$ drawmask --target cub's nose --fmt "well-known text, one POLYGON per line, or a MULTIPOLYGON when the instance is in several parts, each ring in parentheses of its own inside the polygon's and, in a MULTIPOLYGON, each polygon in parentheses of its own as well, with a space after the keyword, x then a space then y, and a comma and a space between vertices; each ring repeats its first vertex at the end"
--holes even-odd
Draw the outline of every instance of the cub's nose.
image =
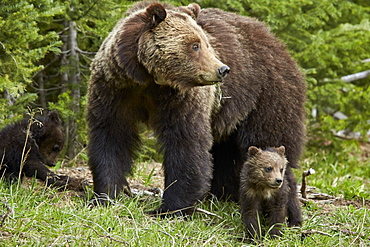
POLYGON ((224 65, 220 67, 217 71, 218 71, 218 75, 222 78, 223 78, 230 72, 230 68, 228 66, 224 65))
POLYGON ((283 181, 281 178, 276 178, 276 184, 281 184, 283 181))

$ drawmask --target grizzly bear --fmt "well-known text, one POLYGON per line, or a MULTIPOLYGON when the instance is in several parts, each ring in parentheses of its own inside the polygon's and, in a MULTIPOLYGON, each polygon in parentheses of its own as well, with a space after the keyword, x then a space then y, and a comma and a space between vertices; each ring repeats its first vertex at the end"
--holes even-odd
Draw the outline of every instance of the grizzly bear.
POLYGON ((280 229, 284 223, 287 216, 287 211, 289 188, 289 181, 287 178, 288 174, 285 174, 286 167, 288 162, 284 155, 285 153, 285 147, 281 146, 278 148, 269 148, 262 150, 252 145, 248 150, 248 158, 242 168, 240 178, 240 199, 242 219, 249 235, 253 238, 261 238, 261 226, 265 215, 270 227, 269 234, 274 237, 281 235, 280 229))
MULTIPOLYGON (((254 19, 216 9, 202 9, 196 4, 180 7, 175 7, 161 3, 139 2, 129 10, 124 18, 120 20, 102 44, 92 63, 88 95, 87 120, 89 129, 88 162, 93 175, 95 203, 104 203, 108 197, 113 198, 128 186, 127 177, 132 172, 133 162, 140 148, 139 125, 144 122, 154 131, 164 159, 163 166, 165 177, 163 202, 157 212, 189 213, 188 209, 210 192, 218 197, 238 200, 240 172, 248 149, 251 145, 263 147, 284 145, 289 163, 286 173, 292 174, 291 168, 297 168, 300 154, 304 145, 305 127, 305 84, 302 74, 282 43, 274 36, 264 24, 254 19)), ((288 175, 291 179, 289 218, 293 225, 300 224, 301 214, 293 175, 288 175)))
POLYGON ((13 124, 6 126, 0 133, 0 155, 1 159, 0 168, 0 176, 5 178, 8 182, 17 182, 19 177, 21 180, 24 176, 31 177, 35 176, 49 185, 60 186, 66 185, 70 178, 66 176, 59 176, 50 171, 45 165, 50 166, 55 166, 55 162, 64 145, 64 135, 61 128, 61 121, 58 112, 52 110, 47 116, 34 119, 27 118, 13 124))

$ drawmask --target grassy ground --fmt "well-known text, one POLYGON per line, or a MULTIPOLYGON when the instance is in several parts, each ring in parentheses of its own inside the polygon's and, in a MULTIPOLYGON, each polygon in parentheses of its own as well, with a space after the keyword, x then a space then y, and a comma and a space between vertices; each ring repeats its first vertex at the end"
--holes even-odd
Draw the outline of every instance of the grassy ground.
MULTIPOLYGON (((308 178, 308 184, 317 187, 319 191, 341 198, 334 200, 310 200, 303 205, 304 225, 299 229, 286 229, 282 238, 272 240, 267 238, 259 242, 251 243, 246 241, 238 206, 230 202, 220 202, 216 200, 208 200, 199 204, 199 208, 212 213, 198 213, 186 219, 182 218, 159 219, 148 216, 144 212, 158 207, 160 199, 150 196, 140 196, 130 197, 123 195, 109 206, 89 208, 87 198, 91 192, 91 188, 87 189, 87 195, 71 191, 59 191, 45 187, 42 183, 31 179, 25 180, 20 188, 0 182, 0 246, 279 246, 370 246, 370 209, 369 180, 370 169, 369 158, 360 154, 349 154, 348 149, 340 153, 329 154, 323 151, 314 154, 302 162, 303 169, 313 167, 317 172, 308 178)), ((154 187, 161 183, 161 174, 152 163, 142 163, 137 167, 136 175, 132 180, 139 188, 154 187)))

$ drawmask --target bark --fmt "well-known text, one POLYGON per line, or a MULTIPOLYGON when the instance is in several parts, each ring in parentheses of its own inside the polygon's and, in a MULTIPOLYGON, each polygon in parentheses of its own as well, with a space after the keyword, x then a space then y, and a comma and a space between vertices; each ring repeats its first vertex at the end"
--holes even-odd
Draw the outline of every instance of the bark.
POLYGON ((79 112, 80 108, 80 76, 79 59, 79 55, 77 51, 78 50, 77 35, 76 23, 72 21, 69 21, 68 49, 69 51, 69 79, 70 87, 72 102, 72 110, 73 114, 69 120, 69 128, 67 148, 67 156, 70 158, 74 158, 77 154, 77 146, 78 142, 77 133, 77 116, 79 112))
POLYGON ((77 119, 80 109, 80 76, 79 59, 77 37, 77 32, 76 23, 72 21, 65 21, 64 24, 67 28, 68 31, 67 34, 62 36, 63 45, 62 50, 61 68, 63 68, 60 76, 60 80, 63 86, 62 89, 62 93, 67 91, 67 90, 71 92, 71 108, 72 114, 68 114, 70 118, 66 119, 65 118, 64 129, 66 137, 66 156, 72 160, 77 154, 78 135, 77 134, 77 119))

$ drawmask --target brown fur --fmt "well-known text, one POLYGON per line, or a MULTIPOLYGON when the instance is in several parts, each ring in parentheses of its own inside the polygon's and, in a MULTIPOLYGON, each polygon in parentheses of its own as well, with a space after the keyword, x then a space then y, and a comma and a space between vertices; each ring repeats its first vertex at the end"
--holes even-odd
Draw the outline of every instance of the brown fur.
POLYGON ((261 237, 261 227, 263 220, 263 215, 267 216, 268 223, 271 229, 268 233, 272 236, 277 236, 281 235, 280 229, 284 223, 287 216, 287 211, 289 188, 289 182, 286 178, 285 170, 288 162, 284 155, 285 151, 284 145, 278 148, 269 148, 265 150, 258 149, 257 147, 251 146, 248 150, 248 158, 241 171, 240 181, 240 197, 242 218, 248 234, 252 237, 258 238, 261 237))
POLYGON ((57 112, 52 110, 46 117, 42 117, 35 120, 26 119, 11 125, 6 126, 0 133, 0 149, 1 165, 0 172, 8 181, 13 182, 18 180, 21 169, 22 157, 23 149, 24 151, 24 164, 20 178, 24 176, 31 177, 35 176, 49 185, 61 186, 66 185, 69 179, 67 176, 59 176, 50 171, 45 165, 50 166, 54 166, 57 158, 64 145, 64 135, 61 128, 61 121, 57 112), (31 120, 30 131, 26 143, 27 130, 29 126, 31 120))
MULTIPOLYGON (((91 67, 92 73, 89 88, 87 118, 89 129, 89 164, 93 174, 95 192, 102 202, 107 195, 114 198, 127 184, 126 178, 132 170, 133 161, 141 144, 138 133, 138 124, 143 121, 154 130, 164 155, 165 191, 160 211, 170 211, 191 207, 209 191, 219 197, 238 199, 240 170, 245 160, 244 155, 250 145, 262 147, 285 145, 289 162, 287 173, 298 166, 298 159, 304 144, 304 119, 305 84, 296 64, 280 41, 271 34, 265 25, 254 19, 215 9, 202 9, 196 4, 177 8, 166 4, 141 2, 134 5, 125 18, 121 19, 103 43, 91 67), (221 82, 221 92, 214 84, 221 82), (231 72, 225 77, 229 66, 231 72)), ((300 209, 296 194, 292 192, 290 199, 295 202, 289 210, 292 224, 300 224, 300 209)), ((295 180, 292 176, 291 190, 295 191, 295 180)))

